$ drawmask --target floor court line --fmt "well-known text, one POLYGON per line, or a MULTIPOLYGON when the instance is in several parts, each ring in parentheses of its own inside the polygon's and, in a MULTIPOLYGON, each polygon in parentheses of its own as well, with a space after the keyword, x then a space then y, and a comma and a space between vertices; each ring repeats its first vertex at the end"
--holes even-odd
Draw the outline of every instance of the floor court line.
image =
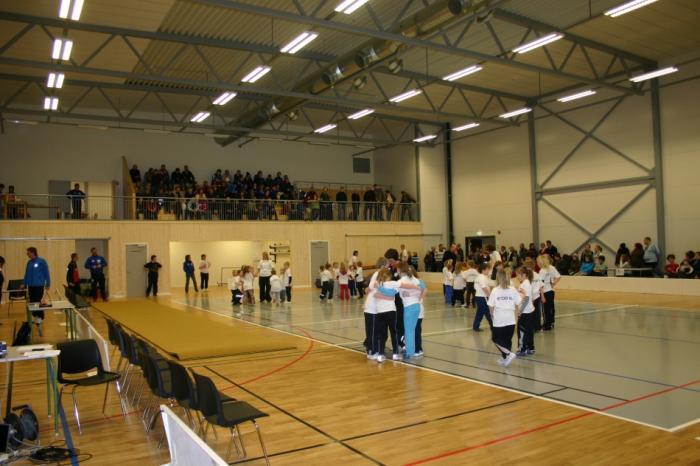
POLYGON ((583 315, 594 314, 603 312, 607 312, 624 309, 629 308, 640 307, 637 305, 623 305, 610 308, 602 308, 572 313, 556 315, 556 318, 560 318, 567 317, 583 315))
MULTIPOLYGON (((667 428, 662 427, 629 418, 626 418, 597 410, 574 404, 568 402, 526 392, 521 390, 499 385, 484 381, 430 368, 429 367, 407 364, 402 361, 392 361, 392 364, 402 364, 462 381, 466 381, 497 389, 529 396, 536 399, 577 409, 606 416, 620 420, 637 424, 647 427, 668 432, 667 428)), ((306 339, 312 339, 321 344, 356 353, 363 353, 354 349, 345 347, 341 345, 327 342, 310 337, 299 335, 289 331, 266 326, 255 322, 246 321, 241 319, 242 321, 258 327, 271 329, 271 330, 306 339)), ((190 307, 220 316, 223 314, 200 307, 184 304, 190 307)))
POLYGON ((607 334, 621 336, 626 336, 630 337, 650 339, 683 343, 696 344, 700 344, 700 341, 694 341, 661 337, 651 336, 632 334, 620 332, 614 332, 596 329, 591 329, 579 327, 561 326, 557 326, 557 328, 562 328, 570 330, 575 330, 589 332, 593 332, 603 334, 607 334))

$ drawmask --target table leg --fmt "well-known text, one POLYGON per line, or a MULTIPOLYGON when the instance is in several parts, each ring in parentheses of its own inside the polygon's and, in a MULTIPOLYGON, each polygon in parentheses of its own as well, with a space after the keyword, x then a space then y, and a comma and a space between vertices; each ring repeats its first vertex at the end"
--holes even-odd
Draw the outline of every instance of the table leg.
POLYGON ((47 361, 47 365, 50 376, 48 380, 51 386, 53 394, 54 430, 55 435, 58 435, 59 407, 59 391, 58 386, 56 368, 53 359, 49 358, 47 361))
POLYGON ((28 305, 27 306, 27 321, 29 325, 30 331, 28 337, 28 344, 32 344, 32 330, 33 332, 32 323, 32 314, 30 309, 28 305))
POLYGON ((50 363, 48 358, 46 361, 46 378, 47 400, 47 406, 48 416, 50 419, 52 415, 51 398, 51 375, 49 363, 50 363))

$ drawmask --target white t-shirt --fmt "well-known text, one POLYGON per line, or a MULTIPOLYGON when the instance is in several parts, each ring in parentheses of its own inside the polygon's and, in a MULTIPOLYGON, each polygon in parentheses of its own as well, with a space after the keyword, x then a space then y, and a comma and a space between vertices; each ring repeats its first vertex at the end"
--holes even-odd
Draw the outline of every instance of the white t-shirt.
POLYGON ((327 282, 331 280, 332 280, 332 274, 330 270, 329 270, 326 269, 321 272, 320 273, 320 278, 322 282, 327 282))
POLYGON ((372 275, 370 279, 369 285, 364 305, 364 313, 377 314, 374 295, 375 292, 374 285, 376 282, 379 271, 375 271, 372 275))
POLYGON ((337 276, 336 276, 338 281, 340 285, 348 285, 349 281, 349 274, 346 270, 346 273, 344 273, 338 272, 337 276))
POLYGON ((488 278, 485 274, 479 273, 475 282, 475 297, 481 297, 486 298, 487 296, 485 289, 489 287, 489 283, 488 278))
POLYGON ((532 303, 532 291, 533 287, 530 281, 526 278, 519 286, 519 290, 524 294, 528 301, 525 307, 521 312, 524 314, 528 314, 534 312, 534 306, 532 303))
POLYGON ((332 274, 333 280, 337 281, 338 280, 339 272, 339 268, 332 268, 332 274))
POLYGON ((503 288, 499 286, 492 290, 488 300, 488 305, 493 308, 493 327, 503 327, 516 324, 515 311, 521 300, 520 295, 514 287, 503 288))
POLYGON ((201 260, 199 264, 199 269, 200 273, 208 274, 209 273, 209 269, 211 265, 209 261, 203 260, 201 260))
POLYGON ((494 264, 497 262, 502 261, 502 259, 501 255, 498 251, 494 250, 490 255, 490 261, 493 265, 494 264))
POLYGON ((358 282, 364 282, 364 277, 363 268, 361 267, 356 267, 355 274, 355 280, 358 282))
POLYGON ((281 278, 277 275, 275 274, 270 277, 270 291, 273 292, 279 292, 283 290, 282 282, 281 278))
POLYGON ((228 286, 229 290, 235 290, 240 289, 241 281, 240 277, 237 274, 236 276, 232 276, 228 281, 228 286))
POLYGON ((257 266, 258 274, 261 277, 270 277, 272 274, 273 265, 272 261, 268 260, 261 260, 257 266))
POLYGON ((474 283, 479 274, 477 270, 475 268, 471 268, 467 270, 466 269, 465 274, 466 282, 469 283, 474 283))
POLYGON ((354 255, 348 260, 349 264, 351 264, 356 265, 358 261, 358 256, 354 255))
POLYGON ((465 271, 454 274, 453 288, 457 290, 461 290, 466 288, 466 272, 465 271))
MULTIPOLYGON (((422 289, 414 289, 400 288, 399 293, 402 299, 404 306, 407 307, 411 305, 420 303, 421 301, 422 289)), ((405 283, 410 284, 417 286, 420 284, 420 280, 416 277, 411 278, 407 276, 402 276, 398 283, 401 284, 405 283)))
MULTIPOLYGON (((387 312, 396 311, 395 301, 393 298, 388 300, 384 299, 375 298, 375 305, 377 313, 382 313, 387 312)), ((398 293, 399 287, 399 281, 388 281, 381 284, 384 289, 391 290, 395 292, 395 294, 398 293)), ((376 296, 380 293, 378 290, 375 290, 376 296)))
POLYGON ((543 284, 539 273, 533 271, 533 279, 531 284, 532 286, 532 297, 533 301, 539 299, 540 299, 540 294, 542 287, 543 284))
POLYGON ((253 274, 249 272, 244 275, 243 280, 243 287, 244 291, 253 290, 253 274))
POLYGON ((291 268, 288 268, 284 271, 283 276, 283 284, 286 288, 287 287, 291 286, 291 281, 292 277, 291 268))
POLYGON ((448 270, 445 266, 442 271, 443 273, 443 285, 450 286, 452 286, 453 282, 453 275, 452 271, 448 270))
POLYGON ((552 285, 551 287, 552 282, 559 278, 560 274, 556 268, 551 264, 547 269, 541 269, 539 273, 541 279, 543 283, 543 292, 548 292, 553 290, 552 285))

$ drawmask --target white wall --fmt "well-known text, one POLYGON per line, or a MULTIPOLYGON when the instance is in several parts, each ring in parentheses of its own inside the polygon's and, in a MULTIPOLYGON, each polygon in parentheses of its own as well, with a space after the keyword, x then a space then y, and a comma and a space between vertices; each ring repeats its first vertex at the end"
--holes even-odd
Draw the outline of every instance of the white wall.
POLYGON ((392 191, 398 202, 402 190, 408 192, 412 197, 417 198, 417 159, 415 147, 411 145, 398 145, 390 148, 376 150, 373 157, 374 167, 375 183, 382 185, 388 185, 392 187, 392 191))
POLYGON ((445 162, 444 147, 440 145, 433 147, 429 146, 419 147, 418 169, 419 183, 419 197, 421 218, 420 219, 423 224, 424 242, 426 248, 447 241, 447 183, 445 162))
POLYGON ((0 182, 6 185, 14 184, 19 194, 47 193, 49 180, 122 181, 122 155, 130 164, 137 163, 142 170, 165 163, 169 170, 188 164, 197 179, 209 179, 217 168, 255 172, 261 169, 265 174, 280 171, 289 175, 291 180, 371 184, 375 181, 373 174, 353 174, 351 154, 358 149, 339 146, 323 146, 292 142, 254 141, 239 149, 235 143, 221 148, 212 138, 196 135, 155 134, 134 130, 103 130, 70 126, 41 124, 32 126, 5 122, 5 134, 0 135, 0 151, 4 162, 0 182))

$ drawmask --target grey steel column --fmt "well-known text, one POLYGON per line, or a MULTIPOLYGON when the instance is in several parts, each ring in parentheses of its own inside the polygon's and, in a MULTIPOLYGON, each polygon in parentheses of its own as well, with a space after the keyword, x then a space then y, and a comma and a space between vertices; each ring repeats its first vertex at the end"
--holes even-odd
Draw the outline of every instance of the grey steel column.
POLYGON ((532 111, 528 113, 528 139, 529 145, 530 167, 531 195, 532 232, 532 239, 536 246, 536 247, 540 244, 539 237, 538 192, 537 171, 536 133, 535 128, 534 107, 532 111))
POLYGON ((654 161, 655 165, 654 168, 656 199, 656 214, 657 234, 656 243, 660 250, 663 257, 666 253, 665 211, 664 202, 663 165, 660 112, 660 96, 658 78, 651 80, 651 102, 652 124, 653 139, 654 161))

